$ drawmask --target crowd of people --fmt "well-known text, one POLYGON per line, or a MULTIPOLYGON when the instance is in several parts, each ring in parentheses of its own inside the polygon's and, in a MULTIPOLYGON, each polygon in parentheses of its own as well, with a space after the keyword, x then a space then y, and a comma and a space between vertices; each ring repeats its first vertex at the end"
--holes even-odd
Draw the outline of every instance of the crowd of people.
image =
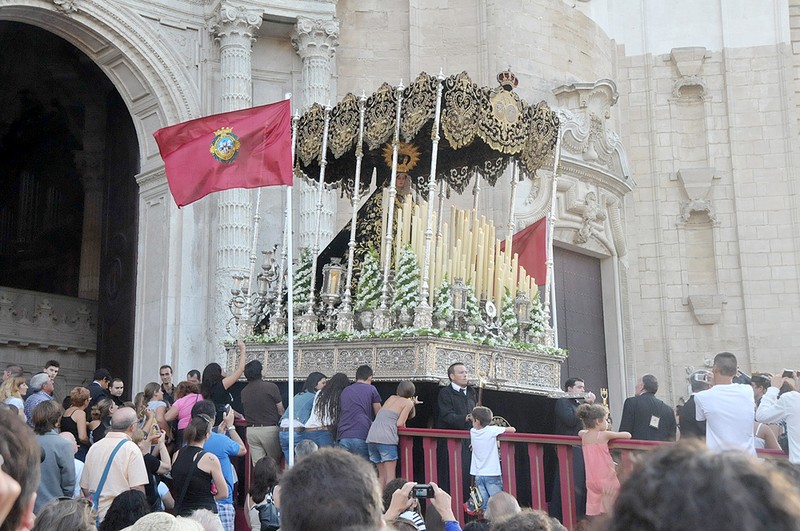
MULTIPOLYGON (((354 381, 344 374, 311 373, 293 401, 292 419, 276 385, 263 379, 260 361, 246 362, 246 348, 240 341, 238 366, 227 376, 215 362, 174 385, 171 366, 160 367, 160 382, 148 383, 131 403, 121 399, 126 383, 100 368, 89 385, 72 389, 61 404, 52 396, 60 366, 53 360, 40 372, 27 379, 18 365, 7 366, 0 391, 0 531, 25 529, 82 530, 199 529, 233 531, 235 518, 234 492, 240 480, 230 459, 248 453, 254 467, 244 507, 252 530, 410 529, 455 531, 461 529, 455 509, 468 514, 466 529, 519 530, 562 529, 560 478, 555 477, 548 505, 550 513, 523 508, 504 488, 497 438, 516 429, 495 424, 493 411, 479 404, 463 362, 448 367, 449 384, 438 390, 435 427, 469 431, 470 438, 462 446, 465 507, 454 508, 448 485, 420 484, 397 477, 399 430, 414 416, 419 402, 413 382, 402 381, 385 402, 372 384, 373 372, 367 364, 357 368, 354 381), (244 375, 248 383, 241 389, 242 412, 234 411, 231 387, 244 375), (237 418, 246 425, 246 445, 235 426, 237 418)), ((796 373, 759 374, 742 383, 734 354, 719 353, 710 371, 691 375, 693 394, 677 414, 657 397, 658 380, 645 374, 637 384, 636 395, 625 400, 619 431, 611 431, 608 408, 597 403, 580 378, 571 378, 564 384, 568 395, 555 401, 555 433, 576 436, 572 454, 577 517, 592 529, 668 530, 713 524, 732 529, 800 529, 800 395, 796 373), (608 443, 626 438, 677 442, 646 453, 621 481, 608 443), (756 458, 756 448, 779 448, 784 439, 789 460, 762 461, 756 458)), ((450 461, 446 454, 438 459, 446 471, 450 461)))

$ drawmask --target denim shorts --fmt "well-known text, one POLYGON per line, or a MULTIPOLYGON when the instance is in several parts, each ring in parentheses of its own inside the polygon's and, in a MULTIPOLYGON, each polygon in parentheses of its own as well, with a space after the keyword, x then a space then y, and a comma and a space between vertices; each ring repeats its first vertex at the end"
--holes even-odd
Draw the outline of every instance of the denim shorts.
POLYGON ((369 460, 369 450, 366 441, 362 439, 352 438, 343 438, 338 441, 338 446, 355 455, 361 456, 368 460, 369 460))
POLYGON ((398 449, 397 445, 392 444, 368 443, 370 461, 374 463, 379 463, 398 460, 398 449))

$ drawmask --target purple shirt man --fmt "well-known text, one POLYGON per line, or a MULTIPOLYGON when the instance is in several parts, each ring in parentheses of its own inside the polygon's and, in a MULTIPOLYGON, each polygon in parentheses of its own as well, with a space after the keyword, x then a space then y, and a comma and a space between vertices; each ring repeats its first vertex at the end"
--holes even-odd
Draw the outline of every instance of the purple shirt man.
POLYGON ((341 409, 337 434, 339 446, 356 455, 369 459, 369 454, 366 442, 366 438, 375 415, 381 406, 380 396, 372 384, 373 370, 367 365, 361 365, 356 372, 356 381, 342 391, 340 399, 341 409))

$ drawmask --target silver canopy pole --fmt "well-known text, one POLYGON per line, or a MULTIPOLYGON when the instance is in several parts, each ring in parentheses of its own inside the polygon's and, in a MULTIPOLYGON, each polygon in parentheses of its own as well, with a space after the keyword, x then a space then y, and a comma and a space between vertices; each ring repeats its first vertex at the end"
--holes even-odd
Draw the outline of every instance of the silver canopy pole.
POLYGON ((388 211, 386 216, 387 224, 385 228, 385 246, 383 278, 381 298, 381 306, 376 310, 373 328, 377 331, 384 331, 388 326, 388 286, 393 236, 394 208, 395 204, 397 168, 399 144, 401 110, 404 86, 401 79, 400 84, 396 87, 397 95, 395 130, 393 140, 392 163, 390 183, 388 193, 388 211))
POLYGON ((362 92, 359 102, 359 133, 356 148, 356 160, 354 180, 354 187, 351 200, 352 206, 352 211, 350 233, 350 239, 348 245, 348 257, 345 290, 341 306, 337 314, 337 331, 353 332, 353 316, 351 304, 352 295, 351 291, 354 262, 354 255, 356 243, 356 231, 357 217, 360 199, 360 178, 363 156, 363 139, 365 114, 366 94, 362 92))
POLYGON ((302 316, 301 325, 301 333, 308 334, 317 332, 317 317, 314 312, 316 276, 320 243, 321 221, 321 217, 323 206, 323 201, 324 181, 327 162, 327 145, 331 108, 330 103, 324 108, 324 124, 320 158, 320 172, 318 180, 316 213, 314 245, 312 251, 312 261, 310 273, 310 283, 309 304, 306 313, 302 316))
POLYGON ((431 242, 433 234, 433 203, 435 199, 436 187, 436 173, 438 157, 439 129, 441 114, 441 105, 444 75, 441 69, 438 77, 436 107, 431 138, 432 142, 431 163, 428 185, 427 209, 424 253, 422 271, 422 280, 420 288, 420 305, 415 309, 414 322, 414 328, 430 328, 432 324, 432 309, 429 303, 429 275, 431 256, 431 242))

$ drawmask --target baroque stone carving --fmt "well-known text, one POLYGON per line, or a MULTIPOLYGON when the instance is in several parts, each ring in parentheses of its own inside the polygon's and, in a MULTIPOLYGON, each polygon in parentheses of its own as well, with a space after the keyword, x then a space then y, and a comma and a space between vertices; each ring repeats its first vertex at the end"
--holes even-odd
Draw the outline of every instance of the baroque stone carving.
POLYGON ((596 195, 593 191, 588 191, 581 202, 575 202, 568 207, 568 211, 579 215, 582 221, 581 226, 575 236, 574 243, 581 245, 586 243, 592 235, 594 231, 593 225, 601 224, 607 217, 605 213, 598 203, 596 195))
POLYGON ((675 66, 678 74, 678 78, 674 83, 672 92, 674 97, 679 99, 684 98, 699 99, 703 99, 707 92, 707 87, 706 83, 700 75, 705 58, 709 56, 705 47, 683 47, 681 48, 673 48, 670 53, 670 59, 675 66), (687 90, 690 86, 694 88, 691 91, 687 90))
POLYGON ((56 8, 57 9, 65 14, 72 14, 77 12, 78 8, 76 5, 76 0, 53 0, 56 8))
POLYGON ((627 157, 622 143, 617 133, 608 127, 612 107, 618 99, 616 85, 610 80, 604 79, 593 83, 577 83, 559 87, 553 91, 563 107, 557 110, 562 127, 562 149, 567 152, 579 155, 582 161, 588 165, 598 167, 627 181, 630 173, 627 157))
POLYGON ((680 207, 681 208, 680 219, 683 223, 687 223, 694 212, 705 212, 712 223, 716 222, 716 214, 711 201, 708 197, 715 172, 714 168, 695 168, 693 169, 682 169, 677 172, 677 178, 681 183, 688 199, 681 202, 680 207))
POLYGON ((65 351, 92 352, 96 350, 96 328, 95 324, 96 304, 82 299, 27 291, 3 287, 0 291, 0 344, 14 343, 27 346, 34 345, 44 348, 52 348, 65 351))

